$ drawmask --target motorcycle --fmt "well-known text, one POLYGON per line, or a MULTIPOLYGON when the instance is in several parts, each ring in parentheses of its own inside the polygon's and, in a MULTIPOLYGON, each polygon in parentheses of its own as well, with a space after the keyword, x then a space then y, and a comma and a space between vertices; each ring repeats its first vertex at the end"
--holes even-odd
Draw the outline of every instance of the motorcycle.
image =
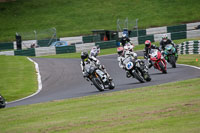
POLYGON ((97 67, 92 65, 88 65, 85 67, 87 74, 88 72, 88 76, 87 77, 92 83, 99 91, 104 91, 105 89, 109 89, 111 90, 115 88, 115 85, 113 81, 109 80, 108 76, 107 75, 104 71, 97 67))
POLYGON ((0 108, 5 108, 6 104, 4 97, 0 95, 0 108))
POLYGON ((178 56, 176 52, 176 50, 173 46, 172 44, 169 44, 165 46, 164 55, 164 57, 167 61, 168 62, 172 65, 173 68, 176 68, 176 63, 178 56))
POLYGON ((160 51, 156 49, 152 49, 149 55, 150 56, 150 60, 153 62, 154 68, 155 68, 161 71, 161 72, 166 74, 167 72, 167 70, 166 65, 167 65, 165 60, 160 51))
POLYGON ((135 78, 142 83, 144 83, 146 79, 146 81, 151 81, 150 75, 149 74, 146 68, 144 67, 146 67, 144 62, 141 60, 134 58, 135 57, 131 54, 130 53, 129 51, 126 51, 125 55, 125 59, 123 60, 123 64, 125 64, 125 70, 129 72, 133 78, 135 78))

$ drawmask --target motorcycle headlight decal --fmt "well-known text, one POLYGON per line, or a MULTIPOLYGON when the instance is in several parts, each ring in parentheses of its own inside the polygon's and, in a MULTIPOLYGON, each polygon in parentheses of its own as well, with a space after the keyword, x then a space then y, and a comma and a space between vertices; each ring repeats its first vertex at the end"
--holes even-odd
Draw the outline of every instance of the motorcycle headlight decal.
POLYGON ((130 62, 126 64, 126 68, 129 70, 133 67, 133 63, 131 62, 130 62))

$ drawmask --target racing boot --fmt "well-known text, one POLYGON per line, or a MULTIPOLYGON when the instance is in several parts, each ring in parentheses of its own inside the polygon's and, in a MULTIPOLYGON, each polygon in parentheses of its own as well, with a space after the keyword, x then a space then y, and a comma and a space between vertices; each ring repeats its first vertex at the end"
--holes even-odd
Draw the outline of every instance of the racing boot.
POLYGON ((131 75, 127 70, 126 72, 126 77, 129 78, 131 77, 131 75))

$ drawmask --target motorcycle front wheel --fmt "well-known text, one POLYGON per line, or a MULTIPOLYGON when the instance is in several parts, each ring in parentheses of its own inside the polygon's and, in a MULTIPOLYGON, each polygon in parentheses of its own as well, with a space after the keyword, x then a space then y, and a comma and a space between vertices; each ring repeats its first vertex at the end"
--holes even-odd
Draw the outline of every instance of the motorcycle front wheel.
POLYGON ((144 78, 147 82, 151 81, 151 77, 150 77, 149 73, 144 73, 144 78), (145 76, 146 76, 146 77, 145 78, 145 76))
POLYGON ((167 72, 163 63, 162 62, 161 60, 159 63, 158 63, 160 68, 163 74, 164 72, 166 75, 167 72))
POLYGON ((176 61, 175 56, 171 55, 172 56, 169 56, 170 65, 171 64, 173 68, 176 68, 176 61))
POLYGON ((2 96, 0 99, 0 108, 5 108, 6 104, 5 100, 2 96))
POLYGON ((111 90, 115 88, 115 85, 113 81, 110 81, 109 86, 110 91, 111 90))

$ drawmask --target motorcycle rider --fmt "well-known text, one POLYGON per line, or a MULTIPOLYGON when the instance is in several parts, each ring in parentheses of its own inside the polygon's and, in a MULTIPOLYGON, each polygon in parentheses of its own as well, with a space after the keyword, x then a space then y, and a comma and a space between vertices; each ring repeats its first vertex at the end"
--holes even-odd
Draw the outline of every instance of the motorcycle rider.
MULTIPOLYGON (((125 64, 123 62, 126 57, 125 56, 126 52, 123 47, 118 47, 117 49, 118 57, 119 67, 123 69, 126 69, 125 64)), ((130 55, 131 54, 134 58, 135 59, 137 60, 137 54, 133 52, 128 50, 127 53, 128 51, 130 55)), ((130 75, 129 71, 126 71, 126 77, 129 78, 131 77, 131 73, 130 75)))
POLYGON ((153 62, 150 60, 149 52, 150 54, 151 49, 158 49, 159 51, 159 47, 158 47, 154 45, 152 45, 150 40, 146 40, 145 43, 144 57, 146 59, 149 61, 149 65, 148 68, 151 68, 153 66, 153 62))
POLYGON ((170 44, 174 45, 172 46, 175 47, 176 51, 177 51, 176 47, 172 40, 168 39, 167 33, 166 35, 165 33, 162 37, 162 40, 160 42, 160 46, 161 50, 165 51, 163 50, 165 50, 165 46, 169 44, 170 44))
POLYGON ((80 63, 82 71, 84 79, 85 78, 86 78, 90 75, 86 72, 85 67, 87 65, 93 65, 104 71, 106 75, 107 75, 109 80, 113 80, 112 79, 108 73, 107 72, 104 66, 100 64, 100 61, 94 56, 88 56, 88 52, 81 52, 81 65, 80 63))
POLYGON ((100 48, 98 44, 97 46, 92 47, 91 51, 90 52, 90 56, 89 54, 90 57, 93 56, 96 58, 100 52, 100 48))
POLYGON ((122 34, 122 36, 121 41, 120 41, 122 46, 124 47, 127 42, 131 43, 132 44, 130 41, 130 40, 127 36, 126 34, 122 34))

